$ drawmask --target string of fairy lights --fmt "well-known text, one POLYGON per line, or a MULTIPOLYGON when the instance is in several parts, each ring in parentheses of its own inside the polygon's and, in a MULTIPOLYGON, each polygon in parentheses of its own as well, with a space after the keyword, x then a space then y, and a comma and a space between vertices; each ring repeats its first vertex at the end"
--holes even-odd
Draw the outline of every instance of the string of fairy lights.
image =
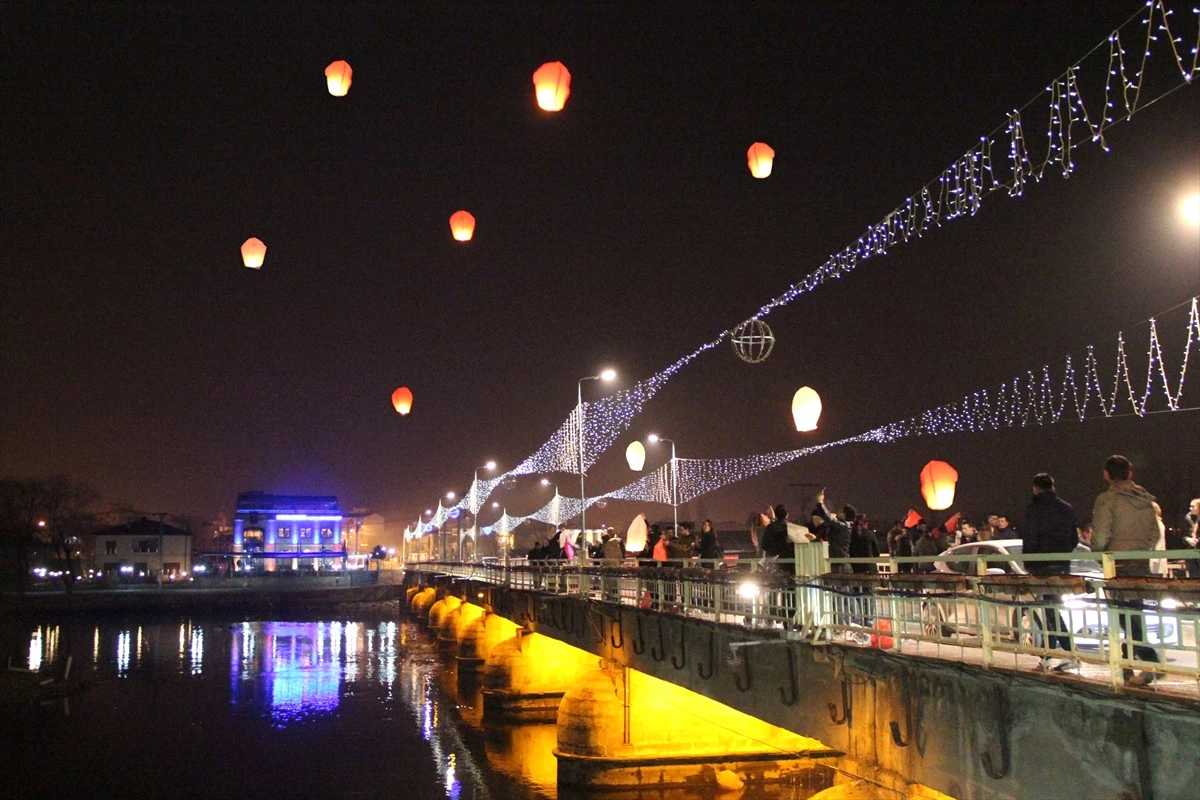
MULTIPOLYGON (((507 477, 557 472, 584 473, 625 433, 650 399, 688 364, 726 341, 745 322, 759 320, 829 282, 847 276, 867 259, 888 254, 892 248, 919 238, 953 220, 977 214, 984 199, 999 191, 1020 198, 1031 183, 1039 183, 1053 167, 1068 178, 1076 168, 1073 154, 1078 146, 1091 142, 1107 152, 1106 130, 1191 82, 1200 72, 1200 7, 1190 9, 1197 25, 1190 63, 1175 13, 1165 0, 1149 0, 1143 8, 1023 106, 1006 114, 1006 122, 980 139, 977 144, 852 242, 764 305, 747 320, 724 331, 649 378, 602 399, 580 403, 542 446, 502 477, 473 483, 472 490, 454 506, 440 507, 430 524, 443 525, 453 509, 474 512, 507 477), (1043 123, 1046 153, 1038 163, 1030 156, 1029 111, 1044 102, 1049 111, 1043 123), (1148 65, 1165 61, 1174 65, 1160 85, 1148 86, 1148 65), (1085 100, 1082 85, 1104 86, 1085 100)), ((978 392, 954 404, 838 442, 817 446, 820 450, 857 441, 893 441, 907 436, 1057 422, 1069 398, 1080 421, 1093 401, 1110 417, 1119 403, 1116 390, 1105 398, 1090 348, 1085 360, 1082 400, 1077 390, 1073 363, 1067 359, 1062 388, 1054 388, 1047 365, 1039 377, 1031 372, 993 390, 978 392)), ((725 485, 812 453, 813 447, 794 451, 735 459, 678 459, 679 503, 725 485)), ((665 477, 652 473, 608 496, 646 502, 663 502, 665 477)), ((1124 379, 1135 414, 1144 415, 1151 394, 1149 381, 1139 402, 1130 382, 1123 342, 1119 337, 1116 385, 1124 379)), ((1172 396, 1166 374, 1162 373, 1169 411, 1177 411, 1196 321, 1193 317, 1177 390, 1172 396)), ((548 508, 513 520, 538 519, 556 524, 572 516, 562 506, 556 521, 548 508)), ((1154 323, 1151 319, 1151 366, 1162 361, 1154 323)), ((576 499, 574 513, 583 505, 576 499)))

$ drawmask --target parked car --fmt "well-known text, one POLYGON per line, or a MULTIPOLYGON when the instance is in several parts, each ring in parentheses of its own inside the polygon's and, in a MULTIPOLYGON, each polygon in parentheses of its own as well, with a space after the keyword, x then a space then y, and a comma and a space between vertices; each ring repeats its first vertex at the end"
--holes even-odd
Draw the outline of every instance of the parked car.
MULTIPOLYGON (((981 625, 977 614, 982 605, 972 598, 942 598, 922 604, 922 625, 925 635, 947 637, 981 635, 981 625)), ((1097 648, 1108 638, 1108 613, 1106 607, 1098 602, 1094 591, 1083 594, 1064 594, 1059 597, 1064 622, 1073 634, 1076 648, 1097 648)), ((1024 646, 1044 647, 1045 612, 1036 606, 1023 607, 1013 606, 1010 618, 995 618, 991 625, 1002 638, 1020 641, 1024 646)), ((1145 613, 1146 638, 1149 644, 1176 645, 1179 639, 1179 619, 1147 609, 1145 613)), ((957 545, 948 549, 940 555, 1021 555, 1023 542, 1018 539, 1003 539, 957 545)), ((1091 559, 1072 559, 1070 573, 1095 581, 1104 578, 1099 563, 1091 559)), ((986 570, 989 575, 1029 575, 1022 560, 992 562, 986 570)), ((972 561, 937 561, 934 570, 943 573, 976 575, 976 564, 972 561)), ((1016 603, 1023 599, 1014 595, 994 594, 998 599, 1016 603)), ((1092 552, 1086 545, 1078 544, 1075 552, 1092 552)))

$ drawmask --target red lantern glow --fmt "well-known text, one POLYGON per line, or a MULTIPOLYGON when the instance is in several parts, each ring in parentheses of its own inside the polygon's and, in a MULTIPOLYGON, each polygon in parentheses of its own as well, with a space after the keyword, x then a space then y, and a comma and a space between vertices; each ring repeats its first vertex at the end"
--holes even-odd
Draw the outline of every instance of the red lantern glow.
POLYGON ((474 216, 465 210, 460 210, 451 215, 449 222, 453 237, 456 240, 462 242, 470 241, 473 237, 476 221, 474 216))
POLYGON ((775 152, 770 146, 760 142, 753 143, 747 153, 748 165, 753 177, 760 179, 766 178, 771 174, 775 152))
POLYGON ((251 237, 245 241, 241 247, 241 253, 245 267, 255 269, 260 269, 264 262, 266 250, 266 246, 259 238, 251 237))
POLYGON ((406 415, 411 411, 413 400, 413 395, 410 389, 402 386, 396 389, 392 394, 391 398, 393 406, 398 413, 402 415, 406 415))
POLYGON ((927 463, 920 474, 921 492, 927 506, 932 510, 943 510, 949 508, 953 503, 958 473, 952 466, 945 462, 934 460, 927 463))
POLYGON ((571 76, 565 65, 558 61, 547 63, 538 68, 533 75, 533 82, 535 86, 535 93, 538 106, 544 110, 554 112, 562 110, 570 93, 570 84, 571 76))
POLYGON ((325 74, 329 93, 337 98, 347 95, 352 79, 352 69, 346 61, 341 60, 330 63, 325 70, 325 74))

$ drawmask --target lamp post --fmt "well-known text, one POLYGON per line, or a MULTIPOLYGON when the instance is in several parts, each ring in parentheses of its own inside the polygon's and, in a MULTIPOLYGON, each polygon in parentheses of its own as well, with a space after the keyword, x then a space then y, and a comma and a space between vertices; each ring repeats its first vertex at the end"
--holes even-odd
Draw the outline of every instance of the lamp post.
POLYGON ((615 370, 607 369, 598 375, 590 376, 579 379, 577 389, 577 403, 579 432, 578 437, 579 464, 581 491, 581 524, 580 528, 581 538, 586 538, 586 501, 585 484, 584 421, 582 398, 582 385, 584 381, 597 380, 612 381, 616 376, 615 370))
MULTIPOLYGON (((473 540, 477 545, 478 535, 478 526, 477 521, 479 508, 478 485, 478 473, 481 469, 489 471, 493 471, 496 467, 496 462, 490 459, 485 465, 478 467, 474 470, 474 479, 470 491, 470 499, 469 504, 470 510, 473 516, 472 525, 472 534, 473 540)), ((461 559, 461 538, 459 543, 460 553, 460 561, 461 559)))
POLYGON ((651 434, 647 437, 649 442, 653 443, 662 442, 668 442, 671 444, 670 475, 671 499, 673 510, 673 515, 675 534, 678 537, 678 530, 677 507, 678 503, 677 482, 677 461, 674 440, 661 437, 656 434, 651 434))
MULTIPOLYGON (((442 546, 441 547, 440 560, 445 561, 447 558, 448 530, 443 529, 441 539, 442 546)), ((452 501, 456 499, 456 494, 453 492, 448 492, 445 497, 447 499, 452 501)), ((441 504, 439 500, 439 508, 441 504)))
POLYGON ((503 564, 505 568, 508 568, 510 544, 508 528, 508 522, 506 508, 502 507, 499 502, 493 502, 491 505, 493 509, 501 509, 501 516, 497 521, 497 525, 503 523, 502 529, 499 533, 502 549, 503 564))

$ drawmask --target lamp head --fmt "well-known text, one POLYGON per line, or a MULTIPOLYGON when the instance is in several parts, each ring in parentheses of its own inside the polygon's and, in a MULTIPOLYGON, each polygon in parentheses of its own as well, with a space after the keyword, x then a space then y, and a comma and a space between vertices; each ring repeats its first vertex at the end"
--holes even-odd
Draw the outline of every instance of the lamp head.
POLYGON ((615 370, 611 369, 606 369, 600 373, 600 379, 606 381, 611 381, 615 379, 616 375, 615 370))
POLYGON ((660 441, 660 437, 654 433, 650 433, 647 438, 650 443, 656 443, 660 441))
POLYGON ((446 495, 446 499, 451 500, 457 499, 456 498, 456 494, 453 492, 448 492, 446 495))
POLYGON ((496 461, 490 460, 484 465, 487 470, 494 470, 496 467, 496 461))

